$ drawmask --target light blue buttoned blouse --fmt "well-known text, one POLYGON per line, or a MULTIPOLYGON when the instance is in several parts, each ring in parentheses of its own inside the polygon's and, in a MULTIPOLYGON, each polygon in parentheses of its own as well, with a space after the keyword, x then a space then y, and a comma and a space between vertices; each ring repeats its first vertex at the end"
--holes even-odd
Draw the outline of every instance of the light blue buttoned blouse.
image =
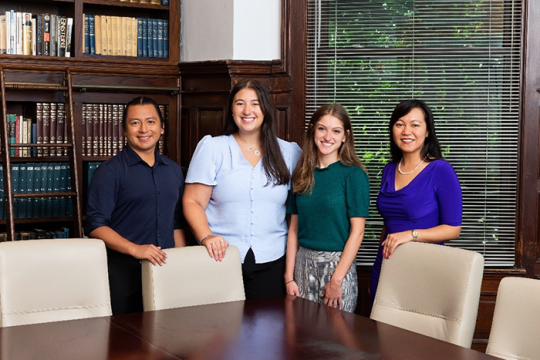
MULTIPOLYGON (((277 186, 267 179, 261 158, 254 168, 244 157, 236 141, 232 135, 212 137, 208 134, 198 144, 190 164, 185 183, 199 183, 214 186, 206 212, 210 228, 213 234, 221 235, 239 249, 243 263, 248 250, 252 247, 256 263, 266 263, 280 258, 285 254, 287 234, 286 211, 286 201, 290 184, 277 186)), ((291 174, 302 151, 297 144, 278 139, 282 155, 291 174)))

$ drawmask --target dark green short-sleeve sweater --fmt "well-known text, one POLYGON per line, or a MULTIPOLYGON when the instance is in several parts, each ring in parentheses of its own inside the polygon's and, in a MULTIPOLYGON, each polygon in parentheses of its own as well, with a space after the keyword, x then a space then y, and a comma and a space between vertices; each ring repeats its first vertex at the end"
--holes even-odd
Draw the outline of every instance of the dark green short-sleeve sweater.
POLYGON ((350 232, 350 223, 349 218, 356 217, 368 217, 369 195, 369 183, 367 175, 364 170, 356 166, 346 166, 338 161, 325 168, 315 168, 315 184, 311 195, 290 193, 288 208, 288 213, 298 215, 298 240, 300 246, 314 250, 323 251, 343 251, 350 232))

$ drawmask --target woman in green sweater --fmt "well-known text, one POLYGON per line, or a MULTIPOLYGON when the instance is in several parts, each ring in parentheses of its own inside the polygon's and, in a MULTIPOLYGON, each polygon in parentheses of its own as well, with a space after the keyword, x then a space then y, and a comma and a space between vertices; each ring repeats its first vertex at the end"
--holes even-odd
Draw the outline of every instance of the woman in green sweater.
POLYGON ((356 155, 350 118, 344 108, 338 104, 328 104, 317 109, 312 117, 304 138, 302 154, 293 174, 293 185, 289 198, 288 211, 291 215, 287 244, 285 281, 287 293, 351 312, 355 310, 358 292, 355 259, 364 235, 365 219, 368 215, 369 197, 369 184, 367 175, 362 164, 356 155))

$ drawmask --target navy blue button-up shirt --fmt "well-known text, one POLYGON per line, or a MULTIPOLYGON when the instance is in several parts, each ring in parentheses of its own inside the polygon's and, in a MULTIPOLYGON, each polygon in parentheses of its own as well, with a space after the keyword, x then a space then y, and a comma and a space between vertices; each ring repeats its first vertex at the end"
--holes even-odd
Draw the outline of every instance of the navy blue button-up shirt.
POLYGON ((155 165, 151 167, 141 159, 139 155, 127 145, 120 153, 106 161, 97 168, 93 176, 89 189, 85 230, 87 234, 102 226, 108 226, 125 238, 136 244, 153 244, 164 249, 175 247, 173 229, 182 229, 184 225, 181 203, 184 184, 183 174, 178 164, 156 152, 155 157, 155 165))

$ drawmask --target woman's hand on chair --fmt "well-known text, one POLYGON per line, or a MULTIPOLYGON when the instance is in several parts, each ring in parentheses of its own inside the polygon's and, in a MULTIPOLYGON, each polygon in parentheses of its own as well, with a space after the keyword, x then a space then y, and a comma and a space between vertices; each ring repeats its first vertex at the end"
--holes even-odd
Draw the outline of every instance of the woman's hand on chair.
POLYGON ((411 231, 405 231, 389 234, 386 238, 381 244, 384 248, 383 249, 383 257, 388 259, 397 247, 402 244, 412 241, 413 239, 411 231))
POLYGON ((217 261, 221 261, 225 256, 226 250, 229 245, 227 240, 221 236, 217 235, 210 235, 201 240, 201 245, 205 246, 211 258, 213 258, 217 261))

